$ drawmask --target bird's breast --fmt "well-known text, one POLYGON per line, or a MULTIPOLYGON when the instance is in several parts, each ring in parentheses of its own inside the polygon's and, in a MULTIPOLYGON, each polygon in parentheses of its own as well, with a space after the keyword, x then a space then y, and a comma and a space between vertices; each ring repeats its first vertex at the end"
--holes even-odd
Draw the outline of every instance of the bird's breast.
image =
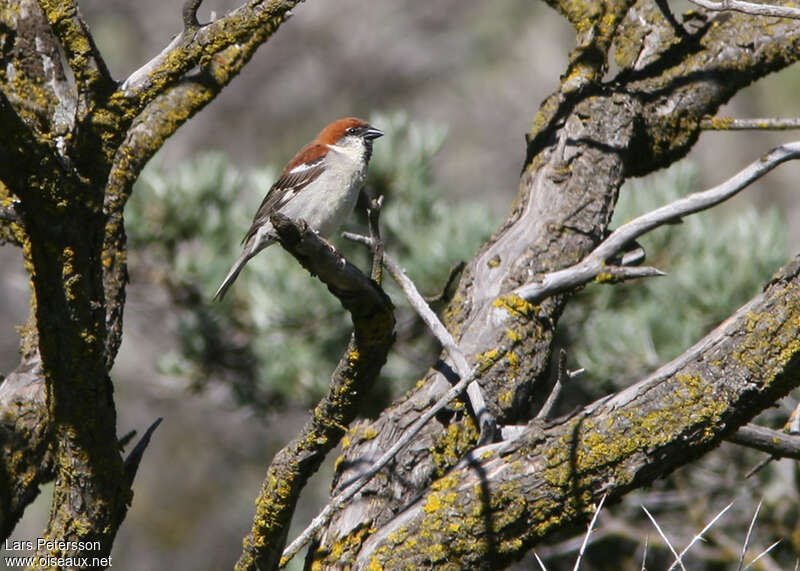
POLYGON ((292 219, 302 218, 313 228, 322 235, 326 237, 336 232, 341 226, 354 208, 360 190, 364 183, 366 168, 364 161, 354 161, 348 155, 340 156, 336 153, 332 158, 329 153, 329 160, 325 170, 318 178, 299 192, 297 196, 285 206, 282 212, 292 219))

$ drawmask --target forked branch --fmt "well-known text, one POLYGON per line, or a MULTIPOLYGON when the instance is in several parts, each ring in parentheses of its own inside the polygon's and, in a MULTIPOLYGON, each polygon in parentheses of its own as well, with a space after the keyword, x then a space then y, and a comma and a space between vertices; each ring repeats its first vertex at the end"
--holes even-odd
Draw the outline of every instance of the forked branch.
POLYGON ((236 566, 237 570, 272 569, 277 567, 293 512, 302 489, 330 450, 338 444, 348 425, 355 417, 363 400, 364 393, 378 375, 393 341, 394 316, 391 301, 376 283, 343 258, 304 223, 297 224, 277 213, 271 220, 282 245, 310 272, 318 276, 351 314, 354 326, 353 335, 332 376, 328 393, 316 406, 299 435, 276 455, 269 468, 256 504, 256 513, 250 534, 245 538, 243 552, 236 566))
MULTIPOLYGON (((547 274, 541 279, 517 288, 513 293, 530 302, 534 302, 554 294, 573 289, 596 279, 603 279, 606 275, 613 277, 615 271, 626 271, 624 267, 606 265, 608 261, 623 251, 626 245, 642 235, 658 227, 678 220, 684 216, 708 209, 730 198, 782 163, 800 157, 800 142, 793 142, 777 147, 752 163, 724 183, 705 191, 694 193, 640 216, 618 228, 582 261, 568 268, 547 274)), ((651 274, 656 275, 655 270, 651 274)))

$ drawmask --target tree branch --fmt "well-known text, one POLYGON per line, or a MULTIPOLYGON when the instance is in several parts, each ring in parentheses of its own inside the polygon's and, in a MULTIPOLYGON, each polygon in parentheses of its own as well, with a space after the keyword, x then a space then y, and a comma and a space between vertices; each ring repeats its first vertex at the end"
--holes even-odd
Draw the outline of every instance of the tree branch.
POLYGON ((575 524, 591 517, 594 503, 607 493, 611 501, 664 475, 716 446, 722 439, 800 383, 800 256, 782 268, 765 289, 716 329, 674 361, 629 388, 591 404, 582 411, 543 430, 535 422, 517 439, 480 448, 434 484, 427 492, 363 542, 351 568, 412 566, 421 569, 444 562, 464 568, 507 565, 567 522, 575 524), (471 537, 469 542, 458 541, 458 537, 471 537))
POLYGON ((256 513, 250 534, 245 538, 243 552, 236 566, 236 570, 277 568, 289 525, 300 492, 309 478, 318 468, 327 453, 338 444, 348 425, 355 418, 365 394, 379 373, 394 339, 393 333, 394 321, 392 303, 381 288, 340 255, 303 222, 296 224, 284 216, 276 213, 271 219, 282 245, 313 275, 317 275, 339 299, 352 316, 354 331, 348 346, 333 374, 328 394, 315 408, 299 435, 276 455, 269 468, 256 504, 256 513))
POLYGON ((22 360, 17 368, 0 382, 0 410, 3 414, 3 420, 0 426, 0 486, 0 539, 4 541, 11 533, 27 507, 39 494, 41 484, 52 479, 54 461, 53 452, 50 445, 51 431, 45 399, 45 383, 39 355, 37 351, 22 360))
POLYGON ((617 27, 624 18, 629 8, 634 4, 636 0, 602 1, 593 2, 590 7, 563 0, 546 0, 547 4, 564 16, 576 30, 576 46, 570 54, 566 72, 562 76, 560 91, 561 95, 579 92, 596 81, 600 80, 607 67, 607 58, 617 27))
POLYGON ((708 130, 728 131, 739 130, 790 130, 800 128, 800 118, 761 118, 743 119, 728 117, 704 117, 701 121, 700 125, 701 129, 708 130))
POLYGON ((113 365, 122 337, 122 321, 125 298, 125 286, 128 280, 127 265, 127 243, 124 226, 123 211, 135 182, 145 165, 169 137, 198 110, 213 100, 224 85, 213 82, 215 62, 206 75, 183 80, 159 96, 136 118, 116 150, 106 186, 103 208, 106 218, 103 249, 103 278, 106 304, 107 346, 106 356, 109 368, 113 365))
MULTIPOLYGON (((417 312, 420 317, 448 354, 454 366, 455 373, 460 379, 467 375, 472 375, 467 359, 452 336, 427 303, 403 269, 392 257, 384 253, 383 262, 395 281, 399 285, 413 309, 417 312)), ((486 444, 494 439, 497 426, 496 422, 487 409, 479 384, 473 380, 467 387, 467 394, 481 432, 480 442, 486 444)), ((375 242, 373 238, 346 232, 342 237, 374 247, 375 242)))
MULTIPOLYGON (((303 0, 252 0, 226 16, 199 28, 189 27, 176 37, 161 53, 129 76, 121 86, 122 95, 131 103, 140 110, 158 95, 197 65, 205 66, 213 56, 233 47, 247 47, 247 59, 252 56, 257 46, 266 41, 282 23, 290 17, 292 8, 303 0)), ((191 10, 194 5, 191 1, 185 5, 191 10)))
POLYGON ((474 374, 470 374, 463 377, 429 409, 413 423, 403 435, 379 458, 365 471, 360 474, 356 480, 346 483, 343 490, 336 495, 314 519, 301 534, 286 548, 281 559, 281 566, 285 566, 288 562, 303 546, 307 544, 320 529, 328 523, 334 514, 356 496, 372 478, 382 470, 415 437, 426 424, 462 393, 473 380, 474 374))
MULTIPOLYGON (((448 354, 454 364, 456 372, 460 379, 474 375, 465 356, 450 333, 427 304, 416 288, 412 280, 406 276, 404 271, 391 256, 384 254, 384 263, 397 284, 401 287, 411 305, 420 316, 448 354)), ((493 440, 496 429, 496 422, 487 409, 479 384, 474 380, 467 384, 467 393, 480 430, 482 443, 487 443, 493 440)))
POLYGON ((741 0, 721 0, 717 2, 709 0, 690 0, 691 2, 708 10, 715 11, 735 11, 750 15, 759 16, 783 18, 800 19, 800 8, 777 5, 748 2, 741 0))
POLYGON ((89 110, 92 101, 109 94, 115 88, 115 84, 98 48, 76 3, 72 0, 38 0, 39 6, 49 22, 65 53, 67 61, 74 75, 78 90, 78 95, 82 113, 89 110))
MULTIPOLYGON (((617 29, 615 41, 623 68, 613 83, 567 96, 561 89, 543 105, 527 138, 527 152, 518 195, 508 219, 467 265, 451 303, 443 312, 444 322, 469 360, 479 366, 478 377, 491 412, 502 424, 517 424, 533 417, 551 392, 550 360, 557 322, 569 297, 565 294, 547 297, 538 305, 508 293, 537 277, 572 265, 594 250, 606 235, 618 192, 626 177, 643 175, 685 156, 700 134, 699 119, 712 113, 742 87, 797 60, 800 49, 800 29, 791 21, 768 22, 733 13, 696 33, 678 39, 656 5, 640 0, 617 29), (642 20, 670 33, 637 36, 642 20), (638 61, 635 52, 646 38, 649 47, 647 61, 638 61)), ((432 484, 435 478, 451 469, 474 445, 477 435, 470 417, 455 415, 438 418, 422 429, 414 444, 397 457, 381 481, 374 480, 364 495, 355 498, 337 514, 323 533, 315 563, 336 564, 327 554, 338 553, 338 560, 351 561, 364 543, 350 534, 355 522, 367 522, 379 530, 432 484)), ((337 483, 357 478, 360 467, 371 463, 393 444, 393 438, 417 417, 420 409, 435 401, 452 385, 440 374, 434 371, 366 428, 377 437, 353 442, 344 452, 345 461, 338 465, 337 483)))
POLYGON ((606 262, 623 250, 625 245, 646 233, 662 225, 674 222, 687 215, 708 209, 732 197, 782 163, 800 157, 800 142, 793 142, 775 148, 743 169, 724 183, 705 191, 694 193, 640 216, 618 228, 590 254, 579 263, 568 268, 547 274, 542 279, 515 289, 512 293, 530 302, 535 302, 554 294, 574 289, 604 274, 612 275, 606 262))
POLYGON ((749 424, 741 427, 726 438, 730 442, 765 452, 777 458, 792 458, 800 461, 800 436, 788 434, 784 432, 771 429, 753 424, 749 424))
POLYGON ((186 0, 183 6, 182 13, 184 28, 184 32, 193 31, 199 28, 200 26, 197 16, 197 12, 203 0, 186 0))

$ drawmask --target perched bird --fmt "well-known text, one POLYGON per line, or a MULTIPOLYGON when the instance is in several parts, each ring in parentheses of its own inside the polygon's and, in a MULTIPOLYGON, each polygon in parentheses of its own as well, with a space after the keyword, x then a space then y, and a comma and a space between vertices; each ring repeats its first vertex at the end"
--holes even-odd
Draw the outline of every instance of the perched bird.
POLYGON ((278 211, 293 220, 303 219, 322 236, 326 237, 337 231, 352 211, 365 180, 368 165, 372 152, 373 140, 383 135, 382 131, 357 118, 350 117, 336 120, 321 131, 314 141, 303 147, 285 167, 277 180, 268 191, 255 216, 252 224, 242 241, 244 250, 235 262, 214 296, 214 300, 221 300, 246 263, 261 250, 277 241, 269 216, 278 211))

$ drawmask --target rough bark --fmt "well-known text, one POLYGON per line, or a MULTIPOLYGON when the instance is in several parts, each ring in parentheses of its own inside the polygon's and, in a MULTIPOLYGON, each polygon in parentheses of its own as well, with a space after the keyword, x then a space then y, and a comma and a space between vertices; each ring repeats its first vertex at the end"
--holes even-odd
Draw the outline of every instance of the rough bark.
MULTIPOLYGON (((297 1, 254 1, 204 27, 190 20, 175 42, 122 86, 112 79, 75 2, 71 0, 13 0, 0 6, 0 198, 5 214, 0 221, 3 239, 21 246, 32 281, 32 323, 26 328, 23 359, 18 369, 7 377, 0 392, 3 416, 0 457, 0 525, 5 539, 43 481, 56 480, 49 524, 42 537, 62 541, 100 541, 100 550, 89 551, 69 544, 40 554, 54 557, 106 556, 131 500, 132 473, 125 469, 116 433, 116 416, 110 372, 120 343, 127 270, 122 210, 142 166, 174 131, 218 94, 286 18, 297 1)), ((188 6, 196 12, 199 1, 188 6)))
MULTIPOLYGON (((175 130, 216 96, 288 16, 298 0, 251 1, 212 24, 200 25, 196 20, 197 0, 185 3, 182 32, 160 54, 120 84, 112 79, 73 0, 14 0, 0 5, 0 238, 22 247, 32 284, 32 322, 24 329, 22 362, 0 387, 0 529, 6 538, 43 481, 56 480, 46 539, 100 541, 101 550, 89 553, 69 546, 46 554, 65 557, 107 555, 130 502, 132 477, 120 456, 110 370, 119 347, 127 276, 123 208, 143 165, 175 130)), ((651 172, 683 157, 697 140, 703 120, 747 84, 798 59, 800 32, 795 22, 724 14, 689 30, 660 4, 647 1, 549 2, 575 26, 578 41, 559 89, 542 104, 529 136, 518 198, 507 221, 471 261, 445 314, 447 325, 478 374, 490 411, 503 423, 527 421, 546 398, 554 330, 569 295, 565 292, 534 305, 508 293, 536 276, 577 262, 603 239, 623 179, 651 172), (621 73, 603 84, 612 47, 621 73)), ((517 439, 489 446, 467 457, 479 434, 464 403, 456 403, 332 522, 309 561, 316 564, 443 565, 478 568, 513 560, 542 537, 583 519, 602 492, 617 498, 705 452, 797 383, 797 265, 795 260, 755 299, 683 358, 626 391, 546 428, 532 423, 517 439)), ((354 427, 339 465, 336 485, 356 475, 450 385, 439 373, 431 371, 421 384, 373 422, 354 427)), ((257 541, 269 541, 267 564, 274 565, 298 488, 283 496, 286 475, 266 483, 248 555, 259 557, 257 541), (274 508, 281 513, 272 523, 261 517, 274 508)), ((386 318, 377 326, 357 303, 353 320, 364 319, 351 347, 374 352, 360 374, 350 352, 339 373, 362 384, 376 374, 387 348, 386 318)), ((315 450, 309 463, 302 437, 273 468, 304 480, 325 451, 315 450)), ((323 405, 325 420, 308 428, 330 447, 354 412, 323 405)))
MULTIPOLYGON (((342 303, 352 317, 354 330, 349 343, 332 375, 328 392, 313 410, 309 419, 296 438, 276 454, 269 467, 259 496, 256 501, 256 513, 251 530, 243 542, 243 552, 236 565, 236 570, 273 569, 278 567, 297 500, 308 479, 315 473, 330 450, 337 445, 360 409, 364 396, 382 368, 394 340, 394 319, 392 303, 376 281, 369 279, 304 224, 297 226, 283 216, 271 219, 282 244, 312 275, 316 275, 342 303)), ((380 268, 380 259, 378 255, 375 266, 380 268)))
MULTIPOLYGON (((492 413, 503 423, 527 421, 549 393, 549 366, 554 330, 568 295, 557 295, 534 305, 507 293, 546 272, 572 265, 589 253, 605 235, 620 186, 626 177, 642 175, 666 166, 686 155, 700 134, 700 118, 712 114, 736 92, 753 81, 797 61, 800 36, 795 22, 726 14, 694 30, 685 30, 653 3, 642 0, 630 7, 622 2, 616 7, 626 15, 612 31, 605 30, 596 46, 605 56, 598 69, 605 70, 607 34, 611 32, 620 74, 610 82, 600 83, 596 74, 563 77, 561 88, 542 104, 528 139, 527 154, 517 198, 510 216, 488 244, 468 264, 453 300, 445 312, 446 323, 472 362, 481 368, 479 379, 492 413)), ((374 532, 387 526, 423 492, 451 485, 438 482, 475 445, 477 433, 469 415, 458 411, 431 424, 410 448, 330 523, 308 564, 333 565, 333 553, 343 562, 354 561, 365 540, 374 532)), ((337 485, 357 476, 361 468, 380 455, 425 407, 446 390, 448 382, 432 370, 420 384, 372 423, 356 427, 337 474, 337 485), (363 429, 379 435, 373 439, 357 438, 363 429)), ((750 403, 743 414, 753 416, 761 410, 760 404, 750 403)), ((519 555, 531 544, 525 540, 513 542, 519 555)), ((491 549, 490 543, 474 542, 476 551, 491 549)), ((652 444, 644 437, 639 443, 644 450, 652 444)), ((694 456, 685 454, 680 461, 689 462, 694 456)))
POLYGON ((800 361, 800 258, 795 259, 778 272, 766 289, 679 358, 624 391, 591 404, 579 412, 545 427, 534 421, 514 440, 478 448, 398 515, 371 535, 359 552, 352 568, 399 568, 492 569, 511 562, 550 533, 591 516, 597 503, 606 494, 611 502, 632 489, 645 485, 710 450, 750 418, 753 410, 763 410, 798 384, 800 361))

